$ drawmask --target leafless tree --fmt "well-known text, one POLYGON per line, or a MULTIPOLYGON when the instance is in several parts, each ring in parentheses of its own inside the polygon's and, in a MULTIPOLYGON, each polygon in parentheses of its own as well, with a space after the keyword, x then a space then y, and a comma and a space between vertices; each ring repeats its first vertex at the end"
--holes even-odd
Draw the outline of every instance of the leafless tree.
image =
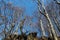
POLYGON ((24 22, 25 18, 21 20, 21 16, 23 15, 22 12, 23 14, 23 9, 22 9, 18 7, 12 6, 12 3, 7 3, 3 0, 1 0, 0 5, 1 3, 0 12, 0 17, 3 21, 2 22, 0 21, 0 28, 2 28, 1 25, 5 24, 4 25, 4 27, 1 31, 3 32, 0 32, 0 36, 1 34, 5 35, 4 38, 5 38, 17 31, 19 30, 17 28, 20 28, 21 29, 20 32, 22 29, 24 22), (9 15, 10 17, 11 18, 8 17, 9 15), (16 30, 15 29, 16 26, 16 30), (3 12, 3 13, 2 14, 2 12, 3 12), (3 14, 4 14, 4 15, 3 16, 3 14), (18 21, 18 19, 19 19, 19 20, 18 21), (19 25, 19 26, 18 27, 18 25, 19 25), (20 26, 21 26, 22 27, 20 27, 20 26))
MULTIPOLYGON (((49 23, 51 30, 49 31, 51 31, 53 35, 55 40, 58 40, 57 37, 56 33, 55 35, 56 32, 53 25, 48 13, 46 10, 45 5, 44 7, 44 3, 41 3, 40 0, 36 0, 39 2, 37 2, 38 6, 38 9, 41 14, 44 15, 49 23), (40 4, 41 5, 44 11, 42 12, 40 8, 40 4)), ((41 1, 43 2, 44 0, 41 1)))

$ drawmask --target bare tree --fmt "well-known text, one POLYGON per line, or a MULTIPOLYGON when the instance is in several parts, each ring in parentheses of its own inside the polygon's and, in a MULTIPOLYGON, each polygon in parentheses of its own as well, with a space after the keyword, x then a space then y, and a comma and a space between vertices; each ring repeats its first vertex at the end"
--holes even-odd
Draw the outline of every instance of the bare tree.
MULTIPOLYGON (((40 0, 36 0, 38 1, 38 8, 40 13, 45 16, 49 23, 51 28, 51 30, 55 40, 58 40, 56 34, 55 35, 55 30, 51 20, 44 6, 44 3, 42 3, 41 5, 40 0), (41 12, 40 8, 40 4, 44 10, 44 12, 41 12)), ((41 1, 43 2, 45 0, 41 1)))
MULTIPOLYGON (((12 7, 12 3, 8 3, 8 4, 3 0, 1 0, 1 1, 0 5, 1 3, 0 11, 0 18, 4 21, 0 23, 0 29, 1 27, 2 29, 1 25, 5 24, 4 25, 4 28, 3 28, 1 33, 0 32, 0 36, 2 34, 5 35, 4 38, 8 37, 10 35, 14 33, 12 32, 19 31, 16 29, 15 31, 15 26, 17 28, 18 27, 19 29, 19 27, 15 25, 18 23, 19 26, 21 26, 20 28, 21 28, 24 26, 22 26, 23 24, 25 22, 21 22, 23 21, 25 20, 25 18, 22 20, 21 19, 22 14, 23 16, 22 12, 23 14, 23 10, 17 7, 13 6, 12 7), (19 18, 19 22, 16 21, 18 21, 19 18), (21 23, 21 25, 19 24, 21 23), (3 16, 3 14, 4 14, 4 15, 3 16), (10 17, 10 18, 9 19, 9 17, 10 17), (21 21, 20 21, 20 20, 21 20, 21 21)), ((23 29, 20 30, 21 31, 23 29)))

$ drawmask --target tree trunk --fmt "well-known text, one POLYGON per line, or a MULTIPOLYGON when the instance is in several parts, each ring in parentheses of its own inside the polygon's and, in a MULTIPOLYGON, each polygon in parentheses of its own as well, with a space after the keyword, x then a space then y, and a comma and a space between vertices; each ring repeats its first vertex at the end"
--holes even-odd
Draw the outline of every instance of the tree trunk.
MULTIPOLYGON (((45 0, 42 0, 43 4, 42 2, 42 7, 44 10, 44 12, 40 14, 43 14, 46 18, 48 21, 51 28, 51 31, 53 35, 54 40, 58 40, 57 37, 57 36, 52 23, 50 18, 44 6, 44 2, 43 1, 45 0)), ((40 11, 41 11, 39 6, 41 5, 38 5, 39 12, 40 11)), ((40 4, 40 0, 36 0, 38 1, 38 4, 40 4)))
POLYGON ((42 36, 45 36, 45 32, 42 21, 41 19, 40 21, 42 33, 42 36))

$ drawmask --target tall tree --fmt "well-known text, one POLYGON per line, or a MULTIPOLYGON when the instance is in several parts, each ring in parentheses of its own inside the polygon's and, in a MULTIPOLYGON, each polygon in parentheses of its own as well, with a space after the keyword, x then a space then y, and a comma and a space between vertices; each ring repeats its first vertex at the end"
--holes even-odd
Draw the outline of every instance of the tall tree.
POLYGON ((44 5, 44 0, 42 0, 43 3, 40 2, 40 0, 36 0, 38 1, 38 8, 40 13, 45 16, 49 23, 51 30, 51 31, 53 35, 55 40, 58 40, 56 35, 55 32, 56 34, 54 27, 50 18, 48 14, 44 5), (42 12, 41 13, 40 6, 41 5, 44 11, 42 12))

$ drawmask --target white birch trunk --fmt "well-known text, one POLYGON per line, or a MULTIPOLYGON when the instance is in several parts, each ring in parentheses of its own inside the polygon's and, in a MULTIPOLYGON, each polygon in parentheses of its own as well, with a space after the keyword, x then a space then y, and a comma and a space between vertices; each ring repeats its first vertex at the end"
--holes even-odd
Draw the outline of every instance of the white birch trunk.
POLYGON ((52 33, 53 33, 54 37, 55 40, 59 40, 57 38, 57 36, 52 23, 50 18, 44 6, 44 2, 43 1, 45 0, 41 1, 43 2, 42 5, 42 7, 45 9, 45 13, 47 14, 45 14, 48 21, 50 25, 52 33))
POLYGON ((40 21, 42 33, 43 36, 45 36, 45 32, 42 21, 41 19, 40 21))

